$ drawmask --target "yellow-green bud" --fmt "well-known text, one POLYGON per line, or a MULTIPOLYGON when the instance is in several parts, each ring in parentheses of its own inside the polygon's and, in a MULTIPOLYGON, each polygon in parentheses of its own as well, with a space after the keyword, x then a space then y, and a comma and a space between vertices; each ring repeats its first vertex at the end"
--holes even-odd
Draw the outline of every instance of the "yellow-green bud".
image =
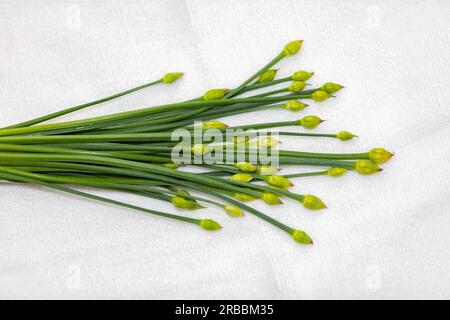
POLYGON ((358 137, 350 132, 346 131, 341 131, 336 134, 336 138, 343 141, 351 140, 354 137, 358 137))
POLYGON ((306 85, 306 83, 302 81, 295 81, 287 88, 291 91, 295 93, 298 93, 302 91, 306 85))
POLYGON ((161 79, 163 83, 169 84, 174 82, 180 78, 185 74, 183 73, 168 73, 164 75, 162 79, 161 79))
POLYGON ((263 83, 269 82, 273 80, 275 77, 278 70, 276 69, 270 69, 261 74, 258 80, 258 82, 263 83))
POLYGON ((245 172, 253 172, 257 169, 256 168, 253 164, 246 162, 239 162, 241 163, 236 163, 235 166, 236 167, 242 171, 245 172))
POLYGON ((162 165, 165 167, 171 169, 176 169, 180 166, 174 163, 166 163, 162 165))
POLYGON ((197 209, 204 208, 204 207, 200 205, 194 200, 192 200, 186 199, 180 196, 173 196, 171 199, 171 201, 175 207, 183 209, 193 210, 197 209))
POLYGON ((247 202, 256 200, 256 198, 252 196, 242 193, 237 192, 233 194, 233 196, 235 199, 243 202, 247 202))
POLYGON ((313 100, 317 102, 321 102, 326 100, 332 96, 328 93, 324 91, 320 90, 318 90, 311 94, 313 100))
POLYGON ((198 225, 202 228, 209 231, 213 231, 218 230, 222 228, 220 224, 213 220, 209 219, 201 219, 203 220, 199 220, 198 225))
POLYGON ((328 82, 323 85, 322 85, 320 89, 330 94, 335 93, 345 87, 342 87, 344 86, 335 83, 329 82, 328 82))
POLYGON ((253 176, 249 174, 245 173, 237 173, 230 177, 230 179, 234 181, 245 182, 249 182, 253 180, 253 176))
POLYGON ((370 160, 359 160, 356 162, 355 169, 356 171, 361 174, 372 174, 383 170, 376 164, 370 160))
POLYGON ((214 120, 213 121, 209 121, 202 123, 202 129, 220 129, 227 128, 228 126, 228 125, 220 121, 214 120))
POLYGON ((275 205, 284 203, 279 199, 279 197, 278 196, 272 193, 268 192, 264 192, 261 197, 262 197, 263 201, 270 205, 275 205))
POLYGON ((273 148, 277 146, 280 142, 279 140, 272 137, 265 137, 259 141, 258 142, 258 146, 265 148, 273 148))
POLYGON ((313 244, 313 240, 303 231, 299 230, 293 230, 291 234, 292 238, 297 242, 303 244, 313 244))
POLYGON ((258 166, 256 170, 257 172, 258 173, 262 175, 272 175, 277 172, 278 172, 278 167, 269 165, 260 165, 262 166, 258 166))
POLYGON ((381 164, 385 163, 391 159, 394 154, 382 148, 372 148, 374 149, 370 150, 369 155, 370 160, 377 164, 381 164))
POLYGON ((330 176, 332 176, 336 177, 344 175, 348 170, 344 168, 334 167, 328 170, 326 174, 330 176))
POLYGON ((208 91, 203 95, 203 99, 206 100, 215 100, 223 98, 225 94, 229 92, 231 90, 227 89, 213 89, 208 91))
POLYGON ((192 152, 197 156, 201 156, 209 152, 210 150, 206 145, 202 144, 195 144, 191 149, 192 152))
POLYGON ((293 183, 288 179, 283 176, 279 175, 272 175, 265 178, 265 181, 271 185, 276 186, 281 188, 286 189, 293 186, 293 183))
POLYGON ((226 205, 228 206, 224 206, 224 209, 227 213, 229 215, 232 217, 240 217, 244 216, 244 212, 238 207, 234 205, 226 205))
POLYGON ((295 81, 305 81, 311 78, 314 74, 314 72, 309 72, 302 70, 300 70, 291 75, 291 79, 295 81))
POLYGON ((286 56, 294 55, 295 54, 301 49, 303 41, 301 40, 297 40, 295 41, 290 42, 284 47, 283 52, 283 54, 286 56))
POLYGON ((289 100, 284 106, 285 109, 292 111, 300 111, 304 109, 304 108, 308 106, 308 105, 302 102, 295 100, 289 100))
POLYGON ((303 118, 298 120, 298 124, 307 129, 313 129, 323 122, 325 120, 323 120, 316 116, 307 116, 303 118))
POLYGON ((318 210, 322 209, 327 208, 327 207, 323 201, 317 197, 313 195, 306 195, 303 197, 302 204, 307 208, 313 210, 318 210))

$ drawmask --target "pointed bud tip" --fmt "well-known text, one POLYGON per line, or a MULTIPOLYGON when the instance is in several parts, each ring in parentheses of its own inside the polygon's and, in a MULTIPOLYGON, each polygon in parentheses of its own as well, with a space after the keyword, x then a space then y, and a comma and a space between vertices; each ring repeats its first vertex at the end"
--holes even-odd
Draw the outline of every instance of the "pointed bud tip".
POLYGON ((363 174, 372 174, 380 171, 381 169, 376 163, 370 160, 357 160, 355 164, 355 169, 358 173, 363 174))
POLYGON ((330 176, 337 177, 344 175, 348 170, 344 168, 337 167, 333 167, 329 169, 326 174, 330 176))
POLYGON ((276 205, 283 204, 283 203, 276 194, 275 194, 268 192, 264 192, 261 197, 263 200, 265 202, 270 205, 276 205))
POLYGON ((184 76, 184 73, 182 72, 176 72, 172 73, 168 73, 163 76, 161 80, 164 83, 169 84, 174 82, 184 76))
POLYGON ((207 91, 203 96, 203 100, 215 100, 223 98, 230 90, 230 89, 225 88, 222 88, 218 89, 212 89, 207 91))
POLYGON ((242 217, 245 215, 243 211, 238 207, 234 205, 228 205, 224 207, 224 209, 227 213, 229 215, 232 217, 242 217))
POLYGON ((201 219, 203 220, 199 220, 198 225, 205 230, 212 231, 220 230, 222 227, 220 224, 213 220, 209 219, 201 219))
POLYGON ((330 94, 331 94, 335 93, 344 88, 345 87, 341 85, 336 83, 330 82, 328 82, 323 85, 322 85, 320 89, 330 94))
POLYGON ((306 244, 313 244, 313 241, 306 232, 299 230, 294 230, 291 232, 291 236, 297 243, 306 244))
POLYGON ((336 134, 336 138, 337 138, 342 141, 345 141, 350 140, 355 137, 358 137, 352 133, 348 131, 341 131, 336 134))
POLYGON ((378 164, 382 164, 387 162, 392 158, 394 154, 382 148, 373 148, 373 149, 369 151, 369 159, 373 161, 374 163, 378 164))
POLYGON ((283 51, 281 52, 285 55, 283 56, 288 56, 296 54, 301 48, 303 43, 303 40, 294 40, 296 41, 292 41, 285 45, 283 51))
POLYGON ((316 128, 319 124, 326 121, 316 116, 312 115, 313 116, 306 116, 298 120, 297 119, 298 124, 302 126, 306 129, 312 129, 316 128))
POLYGON ((313 195, 305 195, 303 198, 302 203, 306 209, 307 208, 313 210, 319 210, 327 208, 327 207, 323 201, 319 198, 313 195))

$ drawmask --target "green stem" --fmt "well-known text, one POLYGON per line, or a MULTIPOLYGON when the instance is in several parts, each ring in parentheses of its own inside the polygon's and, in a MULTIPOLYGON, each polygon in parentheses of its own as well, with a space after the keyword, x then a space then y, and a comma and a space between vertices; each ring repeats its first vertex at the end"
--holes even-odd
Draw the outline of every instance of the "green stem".
POLYGON ((0 143, 0 151, 28 152, 39 153, 46 153, 50 154, 55 153, 65 154, 82 155, 91 155, 111 157, 115 157, 121 159, 144 161, 155 162, 160 162, 164 163, 171 162, 171 157, 164 157, 153 155, 145 155, 128 153, 121 151, 93 151, 89 150, 73 149, 58 147, 52 147, 40 145, 36 146, 32 145, 26 145, 4 144, 0 143))
POLYGON ((295 151, 283 150, 279 150, 279 156, 302 158, 326 159, 347 160, 370 159, 369 152, 361 153, 337 154, 339 153, 319 153, 307 152, 295 151))
MULTIPOLYGON (((152 164, 120 159, 99 156, 79 155, 53 154, 34 154, 12 153, 0 152, 0 161, 9 161, 12 163, 15 161, 26 161, 49 162, 55 161, 62 162, 76 162, 114 166, 124 168, 129 168, 166 176, 189 180, 211 186, 225 189, 236 192, 244 193, 255 197, 259 197, 260 193, 252 190, 236 186, 230 183, 225 179, 212 178, 203 176, 193 173, 179 171, 152 164)), ((160 179, 165 177, 160 177, 160 179)))
POLYGON ((285 54, 282 52, 279 54, 267 64, 241 84, 240 86, 232 90, 226 94, 224 98, 229 99, 227 98, 231 98, 242 91, 245 87, 258 78, 261 74, 265 72, 273 66, 284 58, 285 58, 285 54))
POLYGON ((136 117, 172 110, 201 107, 212 106, 230 105, 242 103, 274 102, 285 101, 291 99, 306 97, 301 95, 285 95, 283 96, 271 97, 249 98, 224 99, 218 100, 195 101, 169 104, 129 111, 113 114, 80 120, 64 122, 53 124, 47 124, 21 128, 5 129, 0 129, 0 136, 4 136, 17 135, 59 129, 74 127, 80 127, 88 125, 108 122, 136 117))
POLYGON ((34 184, 42 185, 49 188, 54 189, 68 193, 91 199, 108 203, 136 210, 150 214, 160 216, 171 219, 190 223, 198 225, 201 220, 178 215, 152 210, 141 207, 118 201, 94 195, 69 188, 59 185, 49 183, 33 178, 27 177, 25 172, 0 166, 0 177, 12 181, 19 181, 34 184))
POLYGON ((267 215, 257 210, 238 201, 226 196, 216 192, 208 189, 201 186, 196 186, 197 189, 213 196, 221 199, 231 204, 235 205, 244 210, 260 218, 265 221, 286 232, 290 235, 294 230, 294 229, 267 215))
POLYGON ((294 178, 301 177, 318 176, 327 175, 328 171, 327 169, 326 171, 310 172, 304 173, 300 173, 292 174, 282 175, 286 178, 294 178))
POLYGON ((23 122, 13 125, 2 128, 0 129, 8 129, 25 127, 33 125, 56 118, 76 111, 84 109, 88 107, 112 100, 117 98, 131 93, 151 86, 162 82, 162 78, 158 80, 154 81, 148 83, 110 96, 93 101, 80 105, 68 108, 43 116, 23 122))
POLYGON ((290 76, 288 77, 277 79, 275 79, 271 81, 262 83, 255 83, 248 86, 242 89, 241 92, 242 93, 249 91, 255 90, 282 83, 290 81, 292 81, 292 79, 290 76))
POLYGON ((298 126, 299 124, 297 120, 293 120, 295 121, 287 121, 277 122, 263 123, 246 125, 229 127, 229 129, 244 129, 242 130, 251 129, 261 129, 278 127, 289 126, 298 126))

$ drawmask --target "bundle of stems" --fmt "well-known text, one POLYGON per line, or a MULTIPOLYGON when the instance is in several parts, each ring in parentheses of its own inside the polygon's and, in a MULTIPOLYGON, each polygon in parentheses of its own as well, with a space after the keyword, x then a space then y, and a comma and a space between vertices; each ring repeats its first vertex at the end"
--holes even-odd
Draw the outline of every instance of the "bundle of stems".
POLYGON ((283 59, 296 54, 302 46, 302 40, 289 42, 279 54, 238 86, 232 89, 210 89, 201 96, 177 102, 79 120, 48 123, 44 122, 160 84, 170 84, 182 77, 184 73, 168 73, 158 80, 103 98, 9 126, 0 129, 0 178, 11 183, 26 183, 38 185, 90 199, 133 209, 145 213, 197 225, 206 230, 219 230, 221 225, 210 218, 196 218, 153 210, 74 189, 79 186, 121 191, 159 201, 168 202, 182 210, 195 210, 210 205, 220 208, 233 217, 241 217, 247 212, 286 232, 298 243, 312 244, 312 239, 305 231, 291 227, 266 214, 249 206, 245 202, 260 199, 270 205, 282 204, 282 198, 295 200, 311 211, 323 209, 327 207, 319 197, 306 193, 298 193, 288 190, 294 183, 289 179, 312 176, 341 176, 350 169, 364 175, 381 171, 379 164, 387 162, 393 154, 381 148, 359 153, 319 153, 302 151, 282 150, 278 148, 278 136, 290 136, 350 140, 357 136, 347 131, 332 133, 318 133, 274 130, 281 127, 301 127, 311 131, 324 120, 311 114, 293 121, 248 124, 231 127, 218 120, 228 116, 270 109, 286 109, 297 113, 307 107, 306 101, 323 102, 344 87, 336 83, 328 82, 318 87, 307 87, 307 82, 315 73, 300 70, 287 77, 276 79, 277 69, 272 68, 283 59), (320 166, 318 171, 280 175, 279 166, 320 166))

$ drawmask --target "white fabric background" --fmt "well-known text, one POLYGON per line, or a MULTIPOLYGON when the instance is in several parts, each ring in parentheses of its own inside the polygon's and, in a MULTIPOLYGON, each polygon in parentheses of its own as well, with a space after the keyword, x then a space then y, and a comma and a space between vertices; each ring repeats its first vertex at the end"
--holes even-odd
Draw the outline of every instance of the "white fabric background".
MULTIPOLYGON (((194 216, 213 217, 225 226, 219 233, 208 233, 191 226, 142 215, 126 210, 30 186, 0 185, 0 298, 262 298, 308 299, 313 298, 450 298, 450 193, 449 168, 450 113, 448 102, 450 1, 255 1, 99 1, 19 1, 0 0, 0 126, 6 125, 97 98, 156 78, 168 71, 186 71, 186 78, 171 86, 160 86, 65 118, 85 117, 193 97, 210 88, 236 86, 276 54, 286 42, 300 38, 305 40, 302 53, 281 63, 280 75, 287 75, 300 68, 317 72, 312 84, 334 81, 346 86, 336 99, 312 106, 302 114, 316 114, 328 120, 316 132, 332 132, 345 129, 359 134, 361 138, 350 142, 306 139, 283 139, 285 147, 313 151, 358 152, 379 146, 395 151, 396 155, 380 175, 362 176, 353 173, 341 178, 315 177, 296 180, 295 191, 317 194, 326 201, 330 209, 322 213, 309 212, 289 200, 284 206, 275 208, 258 203, 257 207, 291 225, 308 231, 315 240, 314 246, 302 246, 295 243, 285 234, 250 215, 243 219, 232 219, 215 209, 193 212, 194 216)), ((279 110, 237 116, 226 120, 231 124, 284 120, 303 115, 279 110)), ((169 206, 152 200, 126 198, 154 208, 175 211, 169 206)))

